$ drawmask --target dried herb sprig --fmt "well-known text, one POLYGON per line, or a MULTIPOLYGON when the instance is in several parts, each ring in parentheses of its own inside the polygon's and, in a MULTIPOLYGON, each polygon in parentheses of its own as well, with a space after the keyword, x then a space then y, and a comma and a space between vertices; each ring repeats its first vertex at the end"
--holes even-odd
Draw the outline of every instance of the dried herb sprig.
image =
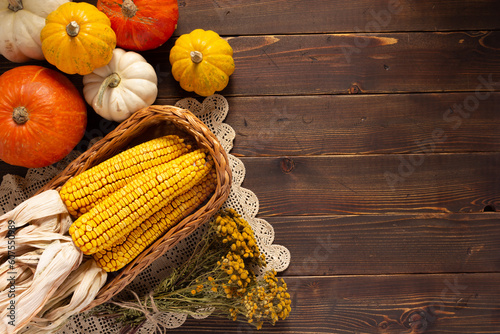
POLYGON ((254 234, 249 224, 233 208, 220 211, 210 222, 209 228, 203 235, 189 259, 182 265, 174 270, 149 294, 141 298, 134 293, 135 299, 114 301, 100 305, 93 309, 92 314, 102 316, 113 317, 119 322, 126 325, 123 332, 132 333, 145 321, 154 322, 152 315, 158 312, 171 312, 191 314, 199 314, 200 310, 206 310, 216 316, 224 316, 235 321, 241 320, 255 325, 257 329, 261 328, 264 322, 269 322, 274 325, 279 319, 286 319, 291 311, 291 301, 284 279, 278 279, 274 270, 266 272, 262 277, 257 277, 255 271, 266 266, 264 255, 260 253, 254 234))

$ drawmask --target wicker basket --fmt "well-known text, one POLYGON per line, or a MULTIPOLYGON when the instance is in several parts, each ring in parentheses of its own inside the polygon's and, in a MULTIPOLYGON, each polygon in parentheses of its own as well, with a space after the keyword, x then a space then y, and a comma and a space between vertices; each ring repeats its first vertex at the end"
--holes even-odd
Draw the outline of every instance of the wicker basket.
POLYGON ((108 274, 108 280, 99 292, 95 299, 85 310, 92 308, 107 301, 122 290, 144 269, 178 242, 189 235, 218 211, 228 197, 231 184, 231 171, 226 153, 213 133, 195 116, 187 110, 171 106, 154 105, 140 110, 119 125, 111 132, 72 162, 57 176, 42 188, 39 192, 51 189, 59 190, 64 183, 72 177, 100 163, 127 148, 150 139, 172 133, 172 130, 184 132, 194 138, 199 146, 207 148, 214 159, 218 183, 213 195, 202 207, 184 219, 144 251, 130 263, 119 271, 108 274))

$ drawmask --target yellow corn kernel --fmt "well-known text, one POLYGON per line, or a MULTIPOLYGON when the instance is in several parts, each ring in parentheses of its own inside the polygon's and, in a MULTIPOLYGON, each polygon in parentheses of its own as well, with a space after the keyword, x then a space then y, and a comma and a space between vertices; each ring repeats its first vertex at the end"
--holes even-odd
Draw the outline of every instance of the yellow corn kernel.
POLYGON ((212 169, 201 181, 184 193, 173 199, 170 204, 164 207, 146 220, 125 237, 122 237, 115 245, 108 249, 97 252, 93 256, 96 261, 105 271, 110 272, 116 271, 122 268, 129 263, 150 245, 171 228, 191 213, 204 202, 215 189, 216 185, 216 176, 212 169), (114 263, 106 259, 112 258, 114 254, 122 254, 122 257, 114 263))
POLYGON ((60 191, 60 195, 63 201, 66 205, 70 214, 76 218, 87 212, 109 194, 121 188, 140 173, 153 167, 172 160, 188 152, 192 147, 183 142, 184 140, 174 135, 170 135, 148 141, 118 154, 94 167, 91 168, 69 180, 64 184, 60 191))
POLYGON ((75 221, 70 227, 69 232, 76 244, 80 247, 79 237, 73 232, 81 228, 88 231, 95 230, 98 238, 85 243, 81 248, 83 254, 90 255, 110 247, 122 237, 128 234, 162 207, 167 205, 172 200, 192 187, 207 175, 213 166, 213 162, 210 158, 206 164, 199 165, 197 161, 206 159, 206 151, 199 149, 181 156, 167 163, 156 166, 146 171, 109 196, 75 221), (148 201, 145 195, 153 188, 157 189, 158 195, 148 201), (164 184, 168 185, 167 190, 163 190, 164 184), (174 185, 178 186, 176 191, 172 190, 174 185), (158 175, 162 176, 163 181, 159 181, 158 175), (127 196, 134 193, 133 199, 127 196), (138 194, 137 189, 142 189, 138 194), (109 239, 102 236, 107 235, 109 239))

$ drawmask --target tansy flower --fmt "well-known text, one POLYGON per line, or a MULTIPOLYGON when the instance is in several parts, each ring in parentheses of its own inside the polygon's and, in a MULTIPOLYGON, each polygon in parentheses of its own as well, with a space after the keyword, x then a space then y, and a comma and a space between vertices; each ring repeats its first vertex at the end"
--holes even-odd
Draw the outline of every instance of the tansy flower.
POLYGON ((257 277, 255 272, 264 269, 266 265, 265 256, 261 254, 251 226, 233 208, 220 211, 209 223, 209 228, 187 262, 178 267, 156 287, 149 298, 142 298, 144 304, 137 299, 120 303, 105 303, 94 308, 95 313, 102 314, 107 313, 132 327, 142 324, 146 319, 145 312, 154 308, 164 312, 193 313, 200 309, 210 308, 214 315, 224 315, 233 321, 242 320, 252 324, 258 329, 262 328, 264 322, 269 322, 274 325, 279 319, 286 319, 291 311, 291 301, 285 281, 277 278, 274 270, 268 271, 261 277, 257 277), (136 311, 144 309, 144 313, 136 311), (130 309, 124 306, 130 304, 130 309))

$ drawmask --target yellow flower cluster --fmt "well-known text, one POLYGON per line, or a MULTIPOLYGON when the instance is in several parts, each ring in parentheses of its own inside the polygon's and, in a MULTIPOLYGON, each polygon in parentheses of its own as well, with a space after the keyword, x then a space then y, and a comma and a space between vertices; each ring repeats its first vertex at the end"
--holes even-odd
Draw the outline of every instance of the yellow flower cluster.
POLYGON ((229 309, 229 315, 235 322, 239 314, 244 315, 249 323, 254 323, 259 330, 264 322, 268 318, 273 325, 280 319, 286 319, 291 310, 291 301, 286 284, 283 279, 279 281, 274 270, 266 273, 262 279, 257 280, 254 273, 249 267, 253 265, 258 266, 265 266, 265 260, 263 254, 261 255, 252 230, 249 224, 233 209, 228 209, 219 213, 213 225, 217 235, 223 243, 229 247, 228 253, 217 263, 227 280, 221 284, 227 299, 237 298, 243 303, 243 308, 233 307, 229 309))
POLYGON ((216 232, 224 244, 229 244, 231 250, 234 254, 238 254, 244 258, 260 258, 260 253, 252 229, 248 222, 242 218, 234 209, 227 209, 220 213, 215 220, 216 232))
POLYGON ((254 322, 258 329, 260 329, 265 319, 269 318, 273 325, 280 319, 286 319, 291 311, 291 301, 289 293, 287 291, 287 286, 283 279, 279 280, 275 277, 276 273, 274 270, 266 273, 263 278, 264 284, 256 284, 244 297, 244 303, 246 311, 246 317, 249 323, 254 322))
MULTIPOLYGON (((241 318, 260 329, 266 320, 274 325, 278 320, 287 318, 291 310, 291 301, 284 279, 278 280, 275 271, 268 271, 259 279, 254 272, 263 270, 266 265, 264 257, 260 253, 252 228, 233 208, 220 211, 211 222, 211 226, 203 236, 189 261, 178 267, 157 286, 152 297, 145 300, 145 306, 140 303, 139 309, 156 309, 166 312, 179 312, 184 311, 188 313, 208 307, 213 307, 213 314, 228 315, 234 322, 241 318)), ((135 311, 138 307, 134 306, 130 310, 114 304, 105 304, 98 312, 105 310, 113 316, 122 315, 122 321, 136 325, 146 321, 145 313, 135 311)), ((136 305, 137 301, 127 302, 132 305, 136 305)))
POLYGON ((245 293, 248 285, 251 281, 254 276, 246 267, 243 259, 240 254, 235 254, 230 251, 223 259, 224 260, 218 262, 218 264, 222 270, 226 273, 229 278, 226 283, 222 284, 222 288, 223 288, 226 294, 227 298, 240 297, 245 293))
POLYGON ((198 293, 203 291, 203 286, 204 288, 203 284, 198 284, 195 288, 191 290, 191 294, 194 295, 197 293, 198 293))

